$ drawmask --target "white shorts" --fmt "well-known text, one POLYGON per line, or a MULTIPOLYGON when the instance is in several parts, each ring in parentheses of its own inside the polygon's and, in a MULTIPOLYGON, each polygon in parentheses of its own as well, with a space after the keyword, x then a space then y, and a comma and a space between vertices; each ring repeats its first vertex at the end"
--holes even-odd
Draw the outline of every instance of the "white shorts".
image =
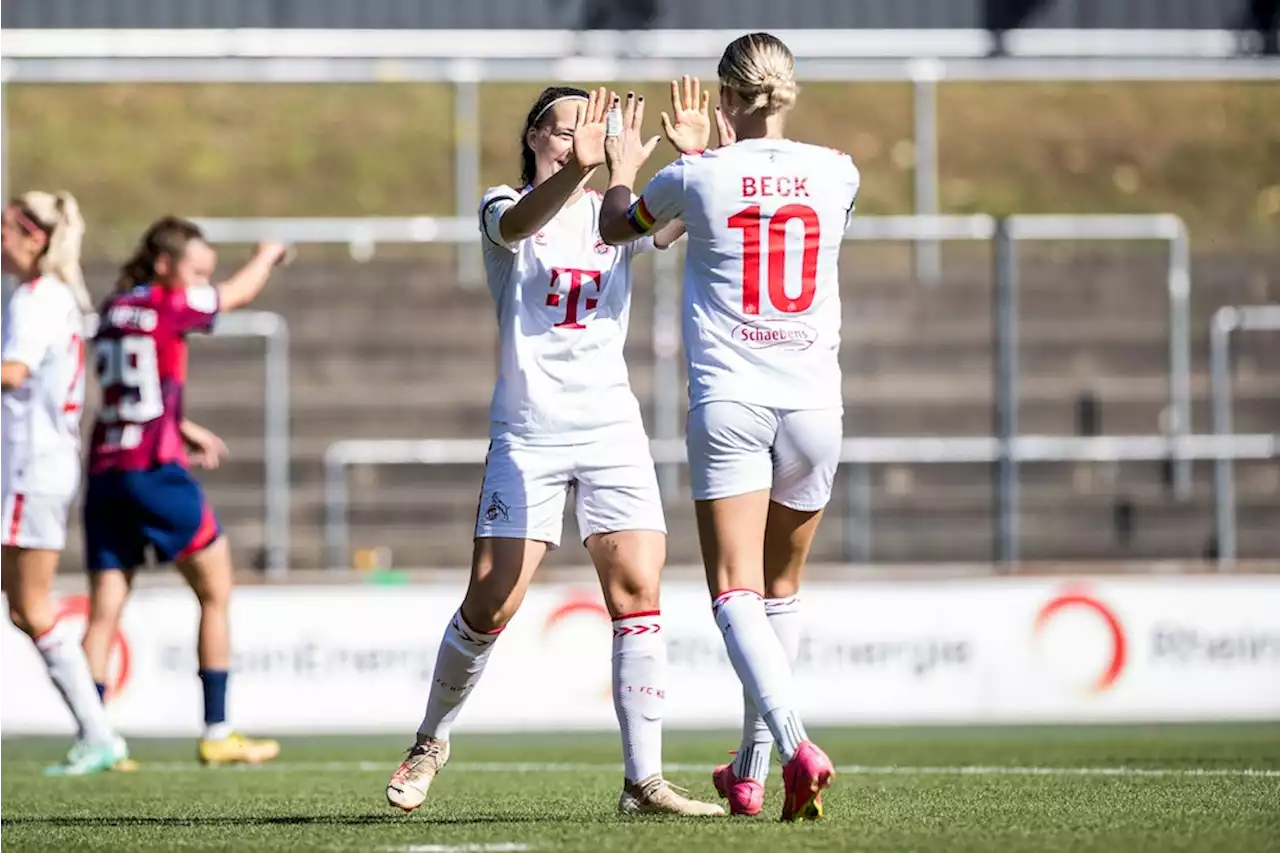
POLYGON ((666 533, 665 517, 647 437, 640 431, 638 436, 576 445, 542 446, 525 444, 507 437, 493 439, 487 456, 475 530, 476 538, 518 538, 547 542, 553 549, 560 544, 565 501, 571 486, 575 492, 575 511, 579 531, 584 540, 594 534, 633 530, 651 530, 666 533))
POLYGON ((817 511, 830 501, 835 473, 841 456, 843 412, 841 408, 785 410, 729 401, 710 401, 690 410, 686 431, 692 493, 695 500, 715 500, 768 489, 772 501, 798 511, 817 511))
POLYGON ((6 495, 3 500, 3 517, 0 521, 0 541, 4 546, 61 551, 66 545, 68 515, 72 496, 57 496, 17 493, 6 495))

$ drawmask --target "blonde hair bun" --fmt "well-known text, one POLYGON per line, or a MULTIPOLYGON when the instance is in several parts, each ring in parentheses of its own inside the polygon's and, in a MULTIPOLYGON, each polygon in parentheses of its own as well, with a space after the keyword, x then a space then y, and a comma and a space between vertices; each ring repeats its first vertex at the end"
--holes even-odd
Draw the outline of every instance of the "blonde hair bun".
POLYGON ((781 40, 768 33, 759 32, 745 35, 733 41, 726 48, 718 65, 718 75, 722 84, 732 89, 751 103, 748 112, 762 111, 769 113, 790 109, 796 102, 799 90, 795 77, 795 62, 793 54, 781 40))

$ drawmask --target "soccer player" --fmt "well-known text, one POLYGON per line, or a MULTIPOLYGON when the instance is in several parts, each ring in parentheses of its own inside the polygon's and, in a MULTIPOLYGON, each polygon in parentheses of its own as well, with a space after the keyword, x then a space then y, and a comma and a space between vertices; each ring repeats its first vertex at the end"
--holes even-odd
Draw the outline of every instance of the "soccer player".
POLYGON ((478 209, 487 277, 500 329, 499 371, 491 408, 491 441, 478 508, 469 588, 442 638, 426 710, 413 747, 386 787, 389 803, 409 812, 423 803, 433 779, 449 759, 451 727, 480 677, 503 628, 515 613, 543 556, 560 542, 565 498, 572 488, 579 530, 598 573, 606 606, 613 620, 612 689, 623 742, 625 778, 619 812, 723 815, 720 805, 692 801, 673 790, 661 774, 661 718, 664 699, 666 654, 659 610, 659 577, 665 558, 665 520, 648 442, 623 355, 631 298, 630 262, 637 253, 666 247, 684 232, 678 221, 625 248, 602 243, 597 227, 601 196, 583 187, 604 160, 605 113, 612 100, 605 92, 551 86, 530 108, 521 136, 522 189, 498 186, 486 192, 478 209))
POLYGON ((101 693, 107 678, 109 650, 136 572, 150 548, 157 562, 173 562, 198 598, 201 612, 197 652, 204 699, 204 730, 196 752, 205 764, 257 763, 274 759, 280 750, 276 741, 250 739, 237 733, 227 720, 226 701, 230 652, 228 610, 234 575, 228 543, 188 466, 192 462, 213 468, 227 449, 215 435, 185 419, 183 402, 188 334, 212 331, 217 314, 249 305, 264 287, 274 266, 283 258, 286 247, 275 243, 260 244, 251 260, 224 283, 210 284, 217 256, 195 224, 168 216, 149 226, 132 258, 122 268, 115 293, 103 303, 94 348, 95 367, 104 395, 92 434, 84 518, 91 612, 83 644, 101 693))
POLYGON ((2 450, 2 578, 12 623, 31 638, 45 663, 51 679, 77 723, 78 735, 64 763, 47 769, 51 775, 83 775, 107 770, 127 758, 127 747, 109 723, 81 649, 57 623, 50 593, 60 554, 65 545, 69 507, 79 485, 81 449, 79 427, 85 392, 84 365, 85 314, 93 309, 78 265, 84 226, 76 200, 69 194, 31 191, 7 204, 0 227, 2 271, 17 278, 17 286, 4 309, 0 385, 3 389, 2 450))
POLYGON ((683 156, 659 172, 634 202, 631 188, 649 149, 639 141, 643 106, 629 97, 621 135, 609 145, 610 186, 601 209, 600 231, 607 244, 624 245, 679 217, 685 222, 689 239, 684 288, 683 334, 691 393, 687 438, 693 497, 714 614, 733 666, 744 686, 746 709, 743 742, 734 763, 717 769, 713 779, 735 815, 759 813, 772 740, 784 763, 784 821, 821 816, 821 792, 834 776, 830 759, 808 738, 796 708, 789 660, 798 644, 796 591, 818 523, 829 499, 842 444, 842 388, 838 356, 841 315, 836 262, 858 188, 860 175, 848 155, 784 138, 784 121, 797 96, 793 55, 777 37, 757 32, 730 43, 719 62, 721 147, 709 152, 708 96, 695 78, 672 83, 673 117, 663 116, 664 133, 683 156))

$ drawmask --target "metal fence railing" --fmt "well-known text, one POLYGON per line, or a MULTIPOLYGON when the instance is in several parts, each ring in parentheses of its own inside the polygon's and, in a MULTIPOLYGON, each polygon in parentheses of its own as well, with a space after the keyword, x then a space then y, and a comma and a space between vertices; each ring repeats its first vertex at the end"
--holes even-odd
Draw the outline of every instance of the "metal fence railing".
MULTIPOLYGON (((960 216, 855 216, 845 237, 851 241, 993 241, 995 248, 993 326, 996 335, 994 388, 999 416, 997 436, 1005 450, 997 460, 996 515, 1005 525, 997 541, 997 560, 1010 563, 1018 558, 1017 514, 1011 510, 1018 501, 1017 457, 1007 451, 1017 432, 1019 370, 1017 354, 1017 245, 1023 241, 1154 240, 1169 244, 1165 283, 1168 296, 1169 434, 1184 439, 1191 430, 1190 281, 1190 248, 1186 225, 1175 215, 1018 215, 999 220, 984 214, 960 216)), ((438 243, 475 244, 481 237, 471 217, 450 219, 414 217, 361 219, 197 219, 211 239, 221 242, 245 242, 270 238, 301 244, 347 244, 355 257, 368 258, 378 243, 438 243)), ((652 333, 655 378, 653 438, 669 441, 680 436, 679 342, 675 334, 680 302, 680 249, 655 254, 655 302, 652 333)), ((1186 496, 1191 486, 1190 459, 1181 457, 1175 444, 1172 456, 1175 494, 1186 496)), ((678 471, 671 465, 660 464, 658 473, 666 495, 671 495, 678 471)))
POLYGON ((265 379, 263 391, 264 425, 264 539, 267 573, 273 577, 287 573, 289 566, 291 520, 290 447, 290 364, 288 324, 283 316, 263 311, 234 312, 218 318, 214 333, 216 337, 261 337, 265 343, 265 379))
MULTIPOLYGON (((1191 432, 1190 247, 1187 229, 1179 217, 1167 215, 1092 215, 1088 216, 1016 215, 1002 220, 996 234, 995 299, 996 369, 995 390, 999 437, 1008 443, 1017 432, 1019 372, 1017 355, 1018 307, 1017 247, 1020 242, 1031 240, 1154 240, 1168 242, 1168 260, 1165 284, 1168 293, 1169 413, 1168 433, 1183 438, 1191 432)), ((998 539, 997 556, 1002 561, 1015 561, 1018 553, 1018 514, 1011 509, 1017 502, 1017 458, 1005 453, 999 463, 999 475, 996 485, 997 515, 1008 527, 998 539)), ((1175 494, 1184 498, 1191 489, 1191 460, 1174 452, 1171 457, 1173 464, 1173 485, 1175 494)))
MULTIPOLYGON (((1191 435, 1180 438, 1151 435, 1095 437, 1055 436, 1020 436, 1007 444, 994 437, 845 439, 842 450, 841 463, 859 467, 894 463, 927 464, 994 463, 1007 455, 1018 462, 1077 461, 1160 461, 1176 453, 1180 458, 1220 460, 1274 459, 1280 457, 1280 435, 1191 435)), ((325 540, 327 561, 333 569, 348 565, 349 556, 347 470, 354 465, 398 465, 483 464, 490 443, 486 440, 343 440, 330 445, 325 455, 325 540)), ((656 464, 686 464, 685 443, 680 440, 653 440, 650 445, 656 464)), ((852 528, 844 541, 855 542, 869 535, 869 520, 852 515, 844 521, 852 528)), ((1215 489, 1215 506, 1220 508, 1227 495, 1215 489)), ((1234 525, 1234 515, 1227 522, 1234 525)))
MULTIPOLYGON (((1234 331, 1280 331, 1280 304, 1253 306, 1223 306, 1213 315, 1210 330, 1210 350, 1213 435, 1226 436, 1233 432, 1233 414, 1230 365, 1230 337, 1234 331)), ((1233 459, 1219 456, 1215 461, 1214 470, 1215 493, 1218 497, 1215 506, 1219 561, 1226 564, 1234 563, 1237 556, 1237 530, 1233 459)))

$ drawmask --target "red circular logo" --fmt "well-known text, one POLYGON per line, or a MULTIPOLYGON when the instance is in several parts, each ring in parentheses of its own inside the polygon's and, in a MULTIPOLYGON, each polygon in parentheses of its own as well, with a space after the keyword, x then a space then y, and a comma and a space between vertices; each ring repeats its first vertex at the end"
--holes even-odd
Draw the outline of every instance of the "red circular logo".
POLYGON ((1039 636, 1051 620, 1065 611, 1084 611, 1093 613, 1101 619, 1110 641, 1110 654, 1101 672, 1088 688, 1089 692, 1097 693, 1110 689, 1120 677, 1127 659, 1127 643, 1124 631, 1118 618, 1112 609, 1098 598, 1085 590, 1068 590, 1053 598, 1042 606, 1036 616, 1034 624, 1035 635, 1039 636))
POLYGON ((544 621, 544 633, 569 616, 581 614, 591 614, 599 616, 607 622, 611 621, 607 609, 590 593, 580 592, 570 594, 565 601, 550 612, 544 621))
MULTIPOLYGON (((104 702, 110 702, 122 692, 127 684, 130 672, 131 654, 128 641, 121 629, 117 628, 112 638, 110 649, 111 653, 119 658, 119 667, 113 672, 109 672, 104 702)), ((71 595, 61 599, 58 603, 54 621, 60 621, 65 617, 88 619, 89 611, 89 598, 85 595, 71 595)))

